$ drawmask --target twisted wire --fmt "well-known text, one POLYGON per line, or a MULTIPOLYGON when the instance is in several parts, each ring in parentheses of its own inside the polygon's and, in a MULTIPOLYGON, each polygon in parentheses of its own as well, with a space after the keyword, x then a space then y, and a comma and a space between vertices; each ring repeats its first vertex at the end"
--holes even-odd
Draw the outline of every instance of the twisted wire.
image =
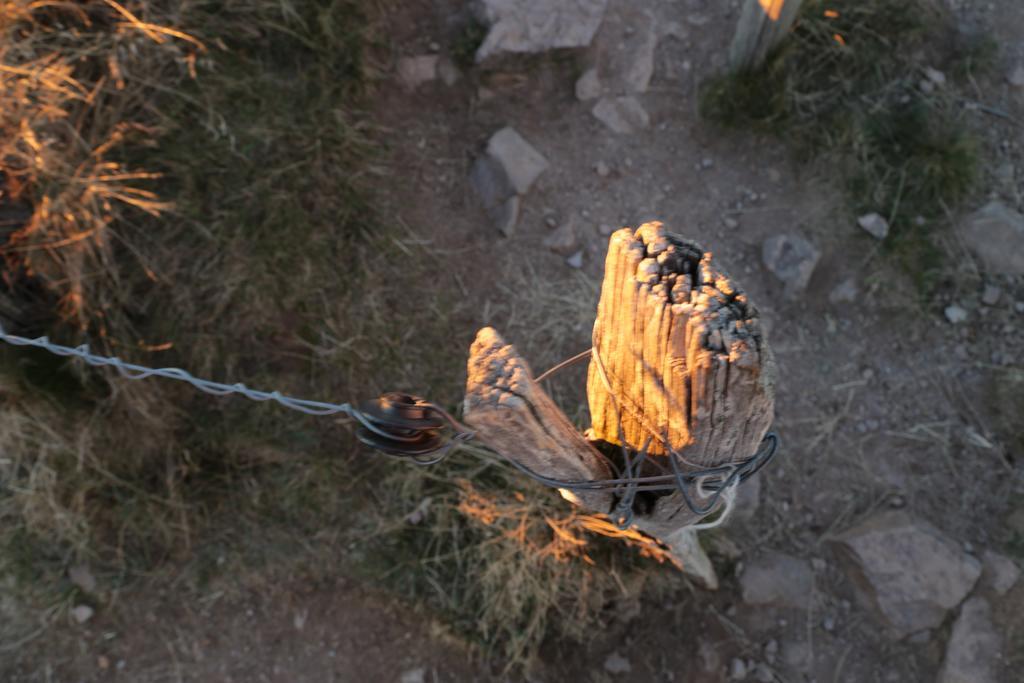
MULTIPOLYGON (((58 356, 79 358, 91 366, 114 368, 122 376, 131 380, 139 380, 151 377, 161 377, 185 382, 206 393, 218 396, 237 394, 258 402, 272 401, 286 407, 306 414, 320 416, 342 413, 359 419, 351 405, 346 403, 340 404, 291 397, 276 391, 264 391, 252 389, 241 383, 228 384, 194 377, 185 370, 178 368, 152 368, 127 362, 119 358, 96 355, 90 351, 88 344, 71 347, 52 343, 46 335, 32 339, 7 333, 0 324, 0 340, 12 345, 41 348, 58 356)), ((363 423, 367 428, 374 429, 370 425, 363 423)))
MULTIPOLYGON (((71 347, 51 342, 47 336, 29 338, 8 334, 0 324, 0 340, 15 346, 40 348, 61 357, 79 358, 93 367, 110 367, 129 380, 159 377, 185 382, 205 393, 218 396, 240 395, 257 402, 275 402, 289 409, 315 416, 345 414, 363 427, 356 433, 360 440, 382 452, 408 460, 418 465, 436 465, 477 435, 440 406, 419 398, 398 394, 384 395, 400 399, 385 410, 359 409, 348 403, 334 403, 291 397, 278 392, 252 389, 241 383, 230 384, 198 378, 179 368, 152 368, 92 353, 87 344, 71 347), (402 407, 421 409, 442 419, 437 422, 409 423, 401 411, 402 407), (440 438, 440 426, 444 422, 452 432, 447 439, 440 438), (430 448, 421 448, 426 438, 430 448)), ((723 497, 729 502, 737 486, 762 468, 775 456, 779 438, 772 432, 767 433, 757 452, 744 460, 703 469, 681 471, 679 461, 691 465, 674 449, 668 447, 671 473, 641 476, 643 464, 651 462, 647 450, 654 437, 667 445, 667 440, 652 432, 642 447, 635 454, 623 444, 622 449, 625 472, 620 472, 609 459, 616 474, 615 478, 599 480, 563 480, 545 476, 515 460, 486 447, 481 449, 489 455, 501 457, 525 475, 546 486, 573 491, 611 491, 619 497, 611 516, 622 529, 631 526, 636 493, 680 491, 687 507, 700 518, 711 513, 723 497), (706 503, 698 506, 689 493, 691 485, 706 503)), ((611 385, 598 355, 590 350, 561 363, 542 375, 542 379, 571 363, 581 360, 591 353, 598 358, 598 372, 610 391, 611 385)), ((619 415, 620 443, 625 443, 619 415)), ((479 456, 480 448, 465 449, 479 456)))

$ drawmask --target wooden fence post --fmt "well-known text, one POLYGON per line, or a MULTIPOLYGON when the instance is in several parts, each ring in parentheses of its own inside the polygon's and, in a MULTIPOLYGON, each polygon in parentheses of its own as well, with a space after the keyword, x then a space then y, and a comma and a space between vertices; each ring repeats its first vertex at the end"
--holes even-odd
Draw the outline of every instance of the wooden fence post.
POLYGON ((762 65, 769 54, 789 32, 796 18, 803 0, 746 0, 730 49, 729 62, 731 70, 736 71, 755 69, 762 65))
MULTIPOLYGON (((650 458, 639 475, 671 473, 669 449, 685 472, 741 462, 756 452, 772 421, 774 402, 774 359, 761 330, 757 309, 698 245, 668 233, 661 223, 648 223, 635 230, 624 228, 611 236, 594 333, 587 389, 592 425, 585 440, 533 379, 526 362, 490 327, 479 331, 470 353, 464 420, 476 430, 478 438, 505 456, 548 478, 567 480, 608 480, 612 471, 594 446, 601 443, 623 446, 637 453, 646 446, 650 458)), ((712 589, 718 582, 690 527, 700 519, 677 492, 638 494, 632 509, 635 526, 669 545, 686 570, 712 589)), ((608 490, 577 492, 577 502, 592 510, 608 514, 617 501, 608 490)), ((692 486, 689 497, 699 502, 706 499, 692 486)))

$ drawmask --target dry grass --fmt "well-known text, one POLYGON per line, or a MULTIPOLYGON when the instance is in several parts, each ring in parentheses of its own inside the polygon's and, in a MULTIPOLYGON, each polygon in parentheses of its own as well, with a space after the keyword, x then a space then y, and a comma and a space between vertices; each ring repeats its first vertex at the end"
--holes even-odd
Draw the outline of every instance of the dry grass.
POLYGON ((541 646, 552 639, 583 640, 587 634, 631 617, 638 600, 647 590, 667 589, 677 576, 660 566, 673 561, 662 545, 634 531, 621 532, 603 516, 581 514, 551 490, 525 480, 507 465, 489 459, 479 460, 460 453, 440 471, 400 472, 383 482, 388 501, 403 513, 373 530, 377 557, 393 586, 423 600, 446 615, 461 633, 480 646, 488 661, 503 661, 506 669, 534 664, 541 646))
POLYGON ((158 121, 147 104, 153 89, 139 86, 140 82, 174 82, 187 73, 195 74, 195 59, 205 46, 190 35, 155 22, 166 19, 145 5, 132 12, 113 0, 80 3, 7 0, 0 13, 0 205, 28 208, 32 215, 22 224, 4 223, 0 249, 7 266, 8 286, 24 277, 42 284, 57 300, 59 315, 80 329, 93 329, 102 337, 121 321, 107 319, 120 313, 121 264, 114 254, 116 240, 111 225, 128 223, 140 214, 156 216, 172 207, 152 190, 160 174, 134 167, 122 160, 125 145, 141 145, 159 134, 158 121))
MULTIPOLYGON (((351 0, 128 3, 120 6, 98 1, 73 4, 10 4, 1 64, 36 74, 4 71, 1 118, 8 136, 1 210, 24 209, 32 218, 7 225, 4 243, 13 278, 4 311, 22 330, 93 342, 136 363, 184 366, 198 375, 335 401, 364 399, 385 390, 413 390, 454 408, 461 398, 466 350, 476 325, 493 324, 541 370, 588 347, 597 297, 597 285, 576 274, 549 282, 507 259, 490 265, 498 290, 466 293, 444 278, 453 257, 416 235, 377 220, 370 208, 380 173, 372 165, 372 133, 360 111, 373 78, 374 3, 351 0)), ((349 428, 238 399, 215 399, 163 381, 132 382, 33 352, 3 348, 0 352, 0 573, 14 578, 17 596, 56 620, 68 605, 67 567, 85 560, 109 586, 174 569, 197 591, 221 577, 266 572, 297 563, 324 574, 347 570, 378 577, 377 567, 393 567, 413 595, 437 606, 486 648, 517 664, 528 661, 549 636, 582 635, 587 627, 609 621, 660 573, 661 550, 634 537, 631 551, 599 520, 577 514, 553 492, 465 455, 431 471, 386 464, 355 447, 349 428), (428 497, 431 502, 417 525, 406 515, 428 497)), ((581 425, 586 422, 580 367, 551 384, 550 392, 581 425)))
MULTIPOLYGON (((302 8, 256 0, 226 3, 119 3, 97 0, 77 3, 6 2, 0 20, 0 120, 4 137, 0 166, 0 213, 7 293, 3 301, 5 328, 91 344, 139 363, 188 367, 197 373, 330 397, 307 371, 318 363, 302 340, 293 316, 332 317, 317 300, 313 311, 296 302, 312 293, 333 297, 331 305, 355 298, 358 279, 342 267, 360 258, 359 231, 369 222, 354 186, 367 143, 356 129, 357 96, 364 86, 365 21, 349 21, 332 33, 330 18, 358 17, 360 6, 347 2, 310 3, 302 8), (325 65, 298 86, 321 94, 317 101, 281 95, 301 61, 325 65), (328 148, 310 158, 311 144, 328 148), (269 45, 281 53, 268 59, 269 45)), ((0 562, 30 590, 56 586, 69 561, 86 560, 129 577, 189 558, 233 509, 286 524, 330 494, 321 476, 331 465, 264 457, 268 450, 318 452, 323 428, 267 410, 199 396, 165 382, 134 383, 102 371, 76 367, 46 353, 0 348, 3 450, 0 462, 0 562), (274 493, 251 495, 261 486, 274 493)))

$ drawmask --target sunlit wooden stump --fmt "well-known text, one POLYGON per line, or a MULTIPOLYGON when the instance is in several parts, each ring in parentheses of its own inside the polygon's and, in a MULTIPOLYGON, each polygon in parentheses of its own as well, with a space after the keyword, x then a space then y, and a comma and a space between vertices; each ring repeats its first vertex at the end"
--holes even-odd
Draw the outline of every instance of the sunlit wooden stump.
MULTIPOLYGON (((622 446, 636 453, 645 447, 649 457, 639 476, 661 475, 671 471, 671 456, 685 473, 744 461, 756 452, 772 422, 774 401, 774 361, 760 325, 757 308, 699 245, 668 233, 660 223, 648 223, 635 230, 626 228, 611 235, 594 332, 587 388, 592 427, 584 439, 534 380, 525 361, 489 327, 480 331, 471 349, 463 419, 477 431, 477 437, 505 457, 549 478, 563 480, 608 480, 614 476, 601 450, 613 459, 622 446)), ((711 589, 718 581, 690 526, 700 520, 678 492, 638 492, 631 508, 636 527, 668 544, 687 571, 711 589)), ((609 491, 587 491, 565 496, 596 512, 610 513, 619 500, 609 491)), ((695 486, 687 489, 700 508, 708 500, 695 486)))

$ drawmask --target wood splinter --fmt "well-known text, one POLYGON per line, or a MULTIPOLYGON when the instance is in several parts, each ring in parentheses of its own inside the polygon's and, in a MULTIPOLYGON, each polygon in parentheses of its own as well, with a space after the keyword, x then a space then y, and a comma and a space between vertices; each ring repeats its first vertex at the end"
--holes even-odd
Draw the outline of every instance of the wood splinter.
MULTIPOLYGON (((593 445, 602 442, 639 451, 647 442, 650 459, 640 476, 670 473, 669 450, 676 452, 683 472, 742 462, 756 452, 773 419, 775 361, 762 331, 757 308, 698 244, 668 233, 661 223, 651 222, 635 230, 624 228, 611 235, 594 332, 587 388, 592 425, 587 442, 533 379, 526 362, 490 328, 481 329, 471 349, 464 418, 477 432, 480 439, 502 454, 545 476, 565 480, 611 479, 612 471, 593 445)), ((690 526, 699 520, 678 493, 639 493, 633 507, 635 526, 671 546, 686 570, 711 589, 718 581, 690 526)), ((589 491, 575 494, 582 506, 608 514, 616 501, 608 491, 589 491)), ((690 496, 701 506, 703 498, 691 487, 690 496)))

